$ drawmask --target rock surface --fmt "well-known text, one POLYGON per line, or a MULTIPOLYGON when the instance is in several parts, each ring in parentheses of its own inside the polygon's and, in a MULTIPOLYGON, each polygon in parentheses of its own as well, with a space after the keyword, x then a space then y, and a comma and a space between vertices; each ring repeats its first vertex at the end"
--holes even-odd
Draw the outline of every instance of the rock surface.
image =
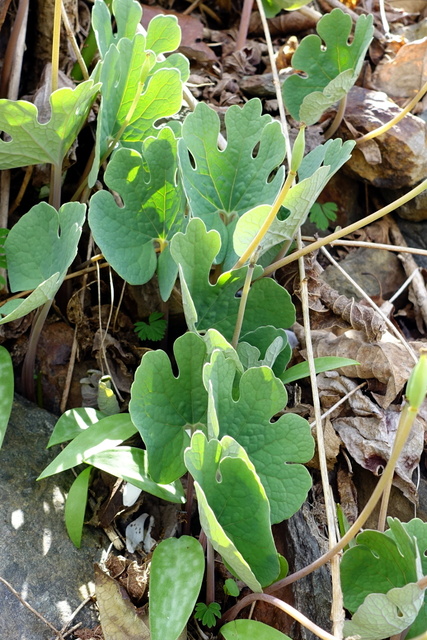
MULTIPOLYGON (((74 611, 87 596, 93 593, 93 563, 100 560, 102 549, 108 542, 99 531, 85 528, 81 549, 76 549, 68 538, 64 522, 64 499, 74 477, 69 471, 36 483, 36 478, 58 452, 58 446, 50 450, 44 449, 56 420, 54 416, 21 398, 16 397, 11 418, 0 455, 0 577, 9 582, 19 595, 56 628, 61 629, 74 611)), ((4 584, 0 583, 0 638, 11 640, 50 640, 55 633, 18 601, 4 584)), ((96 612, 86 605, 73 621, 73 625, 80 621, 86 626, 93 628, 97 622, 96 612)))
MULTIPOLYGON (((414 186, 427 176, 427 126, 424 120, 409 114, 390 130, 364 145, 364 150, 358 144, 353 151, 352 156, 346 165, 346 171, 378 188, 396 189, 414 186)), ((364 89, 356 86, 350 90, 344 119, 362 135, 388 122, 402 110, 388 99, 386 93, 364 89)), ((348 128, 343 124, 338 131, 337 137, 349 137, 348 128)))

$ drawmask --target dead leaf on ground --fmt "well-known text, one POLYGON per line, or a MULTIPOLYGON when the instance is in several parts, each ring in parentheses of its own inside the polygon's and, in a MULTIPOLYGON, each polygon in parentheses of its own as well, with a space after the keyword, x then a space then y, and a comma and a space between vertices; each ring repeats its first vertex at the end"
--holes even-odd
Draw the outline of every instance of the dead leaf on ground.
MULTIPOLYGON (((359 465, 377 475, 381 474, 389 459, 401 413, 401 406, 391 405, 386 409, 378 407, 361 389, 348 398, 347 403, 336 410, 335 417, 331 418, 331 424, 342 440, 348 452, 359 465)), ((419 416, 416 421, 406 444, 396 466, 396 473, 394 483, 412 503, 417 501, 417 491, 412 479, 413 472, 419 463, 424 443, 424 432, 427 424, 423 417, 419 416)), ((355 384, 352 380, 340 375, 336 372, 326 372, 318 376, 318 382, 319 394, 323 408, 327 409, 354 388, 355 384)))
POLYGON ((110 576, 101 569, 100 564, 94 564, 96 595, 100 616, 100 620, 105 640, 150 640, 150 634, 148 626, 148 614, 140 615, 135 607, 130 600, 129 596, 116 580, 110 576))
MULTIPOLYGON (((409 377, 414 365, 414 361, 403 345, 387 331, 379 342, 370 343, 364 332, 350 330, 339 336, 335 336, 327 331, 312 331, 314 357, 335 356, 351 358, 359 362, 358 366, 345 367, 342 371, 347 377, 358 378, 372 382, 377 381, 381 382, 382 393, 372 393, 373 397, 383 409, 387 408, 396 398, 403 389, 409 377)), ((421 342, 411 342, 412 347, 416 352, 427 343, 421 342)), ((299 338, 303 341, 305 336, 300 332, 299 338)))

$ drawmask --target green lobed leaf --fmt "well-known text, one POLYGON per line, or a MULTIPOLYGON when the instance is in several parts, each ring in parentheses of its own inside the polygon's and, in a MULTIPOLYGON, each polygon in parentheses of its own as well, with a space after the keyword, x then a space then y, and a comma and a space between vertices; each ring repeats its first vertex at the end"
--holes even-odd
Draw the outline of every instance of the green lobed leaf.
POLYGON ((277 577, 280 567, 270 525, 270 509, 266 494, 258 476, 244 449, 233 438, 226 436, 220 441, 213 439, 208 441, 203 433, 199 431, 192 435, 191 446, 184 451, 186 465, 194 480, 198 501, 200 521, 205 532, 213 546, 223 557, 232 570, 254 591, 260 591, 262 586, 270 583, 277 577))
POLYGON ((202 102, 197 105, 195 111, 186 117, 178 147, 180 166, 183 178, 183 183, 192 214, 202 219, 208 230, 215 229, 220 233, 222 245, 216 258, 217 263, 225 261, 224 268, 229 269, 237 259, 232 246, 232 236, 236 222, 241 215, 259 203, 272 204, 283 182, 284 168, 280 167, 285 155, 285 143, 280 124, 268 115, 261 115, 261 101, 256 98, 247 102, 243 107, 233 106, 226 110, 225 121, 227 136, 227 145, 224 151, 218 148, 218 135, 220 131, 220 121, 215 111, 202 102), (270 180, 271 173, 279 167, 274 177, 270 180))
MULTIPOLYGON (((95 183, 100 162, 108 150, 112 140, 119 136, 122 142, 141 143, 149 136, 158 133, 155 124, 157 120, 174 115, 179 111, 182 101, 182 86, 183 78, 178 68, 170 68, 168 63, 156 62, 156 54, 146 47, 146 37, 137 33, 132 40, 123 37, 116 45, 112 44, 106 54, 102 66, 100 78, 102 82, 100 107, 97 122, 97 130, 94 161, 88 180, 89 187, 95 183), (129 117, 129 112, 136 99, 137 101, 133 114, 129 117)), ((179 65, 181 70, 185 65, 180 58, 179 65)))
POLYGON ((38 478, 39 480, 76 466, 95 454, 111 448, 120 444, 136 433, 137 429, 132 422, 129 414, 116 414, 118 415, 108 416, 91 425, 74 438, 44 470, 38 478))
POLYGON ((85 457, 85 462, 110 474, 120 478, 126 481, 148 493, 162 499, 175 503, 185 503, 185 498, 182 486, 179 481, 169 484, 159 484, 153 481, 149 475, 146 451, 135 447, 119 446, 114 448, 104 450, 89 456, 85 457))
POLYGON ((63 280, 59 273, 55 273, 47 280, 43 282, 25 299, 17 299, 7 302, 0 307, 0 316, 4 316, 0 321, 0 325, 20 318, 26 315, 32 311, 48 302, 52 301, 63 280))
POLYGON ((184 450, 190 443, 191 433, 198 428, 206 428, 207 412, 207 394, 203 386, 202 369, 206 355, 206 346, 202 338, 194 333, 186 333, 174 342, 174 355, 179 373, 177 377, 174 376, 169 358, 163 350, 151 351, 145 354, 135 374, 134 382, 131 389, 131 397, 129 408, 132 420, 143 438, 148 454, 149 473, 156 482, 169 483, 181 477, 186 471, 183 458, 184 450))
POLYGON ((217 621, 216 618, 221 618, 221 608, 218 602, 212 602, 208 605, 201 602, 196 604, 194 616, 196 620, 200 620, 202 624, 210 628, 215 626, 217 621))
POLYGON ((290 638, 281 632, 261 622, 253 620, 245 620, 235 620, 226 624, 221 627, 220 631, 225 640, 248 640, 249 637, 252 640, 290 640, 290 638))
POLYGON ((87 407, 82 407, 65 411, 60 417, 56 423, 48 443, 47 448, 57 444, 72 440, 84 430, 88 428, 93 424, 105 417, 101 412, 93 408, 87 407))
POLYGON ((150 22, 147 29, 147 40, 146 47, 151 50, 158 56, 162 54, 174 51, 179 47, 181 40, 181 30, 176 16, 156 15, 150 22))
POLYGON ((152 278, 157 269, 161 294, 164 300, 168 299, 178 272, 175 262, 170 257, 163 261, 161 270, 157 256, 170 253, 169 243, 175 233, 185 228, 186 221, 184 217, 185 203, 182 187, 177 181, 177 142, 170 128, 164 128, 159 133, 157 138, 148 138, 143 145, 143 155, 129 149, 119 149, 114 155, 109 164, 104 178, 107 185, 122 197, 123 207, 118 206, 111 193, 101 190, 90 199, 89 223, 96 242, 109 263, 121 277, 131 284, 143 284, 152 278))
POLYGON ((10 231, 5 243, 5 249, 8 265, 8 274, 11 291, 15 292, 35 288, 54 274, 58 274, 58 280, 62 281, 68 268, 76 256, 77 248, 85 218, 86 205, 75 202, 65 204, 58 210, 42 201, 20 218, 10 231))
POLYGON ((392 588, 386 593, 372 593, 368 595, 351 620, 344 623, 344 636, 356 637, 362 640, 381 640, 398 635, 409 627, 416 618, 424 600, 424 591, 415 584, 411 583, 399 588, 392 588))
POLYGON ((149 616, 151 640, 176 640, 185 627, 197 600, 203 580, 205 563, 203 550, 199 542, 194 538, 183 535, 180 539, 170 538, 163 540, 155 549, 151 560, 150 577, 149 610, 149 616))
POLYGON ((101 59, 104 58, 111 44, 116 44, 123 38, 127 38, 131 40, 135 35, 142 16, 142 10, 140 4, 135 0, 113 0, 112 5, 112 12, 115 18, 116 28, 116 33, 113 33, 111 21, 111 14, 104 0, 95 0, 92 12, 92 27, 94 31, 101 59))
POLYGON ((286 331, 284 329, 280 329, 270 326, 260 326, 253 331, 246 333, 244 337, 244 342, 239 343, 237 347, 237 352, 239 355, 243 344, 247 343, 256 347, 259 351, 259 363, 251 366, 259 366, 263 364, 270 366, 277 377, 282 374, 292 355, 292 350, 288 342, 286 331), (277 355, 273 360, 271 365, 264 361, 273 343, 279 336, 282 342, 277 355))
POLYGON ((48 122, 41 123, 38 118, 38 109, 34 104, 21 100, 15 101, 0 99, 0 130, 11 136, 11 141, 0 140, 0 169, 6 169, 42 163, 48 163, 61 167, 64 158, 86 120, 93 101, 100 87, 91 80, 87 80, 79 85, 75 89, 65 88, 53 92, 50 97, 51 116, 48 122))
POLYGON ((205 365, 203 373, 205 386, 211 381, 220 430, 219 437, 228 435, 235 439, 245 450, 254 466, 265 490, 270 503, 272 523, 280 522, 294 514, 304 501, 311 486, 311 478, 306 468, 301 464, 309 461, 314 456, 314 443, 308 422, 299 416, 292 414, 283 415, 273 423, 271 419, 287 405, 287 393, 282 383, 267 366, 248 369, 242 374, 237 390, 232 388, 237 370, 233 360, 225 358, 222 352, 214 351, 210 363, 205 365))
MULTIPOLYGON (((366 531, 356 537, 357 545, 345 552, 341 565, 341 578, 345 605, 351 612, 358 611, 368 595, 372 593, 379 593, 386 594, 391 586, 399 588, 414 582, 420 577, 427 572, 427 524, 418 519, 414 519, 407 523, 401 523, 396 519, 388 518, 390 529, 383 533, 372 531, 366 531)), ((427 604, 425 600, 415 620, 411 625, 407 637, 413 638, 427 630, 427 604)))
POLYGON ((318 121, 322 113, 336 102, 342 99, 357 80, 365 55, 373 36, 373 15, 360 15, 357 20, 353 39, 349 44, 349 39, 352 27, 352 20, 350 16, 339 9, 333 9, 331 13, 327 14, 320 19, 317 25, 318 35, 309 35, 303 39, 292 58, 292 66, 305 74, 305 78, 296 74, 285 79, 282 90, 285 104, 292 117, 309 125, 318 121))
POLYGON ((1 448, 9 420, 12 408, 14 391, 14 375, 11 357, 8 351, 2 346, 0 346, 0 448, 1 448))
POLYGON ((344 554, 340 566, 344 605, 350 612, 356 611, 370 593, 379 593, 386 594, 391 587, 400 587, 418 581, 417 561, 418 553, 415 540, 405 529, 398 520, 389 519, 392 528, 390 534, 367 530, 359 534, 356 539, 357 545, 349 549, 344 554))
POLYGON ((66 500, 64 513, 66 528, 69 536, 74 545, 80 549, 85 514, 87 502, 88 489, 92 467, 88 466, 76 477, 71 486, 66 500))
MULTIPOLYGON (((198 331, 215 328, 228 340, 232 339, 240 302, 235 293, 242 288, 246 274, 246 267, 221 274, 215 285, 210 284, 209 277, 212 264, 220 248, 219 234, 215 231, 207 231, 202 219, 196 218, 189 221, 185 234, 180 232, 176 233, 171 242, 171 253, 181 270, 181 284, 184 280, 197 312, 198 318, 196 327, 198 331)), ((277 328, 288 328, 295 322, 295 310, 289 295, 284 288, 269 277, 254 282, 249 292, 241 334, 242 341, 246 333, 254 330, 261 325, 271 325, 277 328)), ((262 267, 254 267, 254 279, 262 273, 262 267)))
MULTIPOLYGON (((338 170, 351 156, 351 151, 355 145, 354 141, 343 142, 339 139, 328 141, 308 154, 302 161, 298 172, 299 182, 290 189, 282 205, 289 210, 289 214, 284 221, 275 219, 260 244, 260 256, 273 247, 285 241, 293 240, 298 230, 305 221, 313 205, 331 178, 338 170)), ((266 205, 259 205, 244 214, 237 223, 233 238, 234 249, 239 257, 243 254, 267 217, 271 208, 266 205)))
MULTIPOLYGON (((317 374, 322 372, 334 370, 346 366, 359 365, 360 363, 352 359, 330 356, 326 356, 324 357, 314 358, 315 372, 317 374)), ((308 362, 302 362, 291 367, 282 373, 279 377, 284 384, 288 384, 295 381, 309 376, 310 374, 308 362)))

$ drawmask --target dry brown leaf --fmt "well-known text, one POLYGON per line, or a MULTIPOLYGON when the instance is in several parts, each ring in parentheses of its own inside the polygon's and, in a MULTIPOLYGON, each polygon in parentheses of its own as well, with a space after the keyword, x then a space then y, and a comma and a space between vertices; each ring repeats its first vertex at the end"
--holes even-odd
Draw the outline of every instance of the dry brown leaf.
MULTIPOLYGON (((332 425, 342 440, 348 452, 359 465, 377 475, 381 474, 389 458, 401 412, 401 406, 390 405, 386 410, 377 406, 362 390, 357 391, 349 397, 346 404, 339 407, 331 419, 332 425)), ((396 474, 394 483, 412 503, 417 501, 417 492, 412 480, 413 471, 419 463, 424 443, 424 431, 427 423, 423 417, 419 416, 416 421, 406 444, 396 466, 396 474)), ((319 394, 323 408, 329 408, 331 401, 336 402, 354 388, 355 384, 352 380, 340 375, 336 372, 326 372, 318 376, 319 394)))
POLYGON ((353 524, 357 518, 358 514, 357 491, 354 483, 352 479, 352 475, 347 469, 339 469, 337 475, 337 486, 340 499, 340 505, 350 524, 353 524))
MULTIPOLYGON (((312 331, 313 348, 315 357, 330 356, 335 356, 351 358, 361 363, 357 366, 346 367, 342 371, 347 377, 358 378, 365 380, 378 380, 384 387, 384 394, 372 394, 380 406, 385 409, 391 404, 402 390, 409 377, 414 365, 414 361, 408 352, 400 342, 387 332, 380 341, 373 343, 369 342, 364 332, 350 330, 339 336, 335 336, 329 332, 323 331, 312 331)), ((417 351, 426 344, 422 342, 414 342, 410 345, 417 351)), ((303 335, 299 336, 303 341, 303 335)))
POLYGON ((150 634, 148 626, 148 615, 140 616, 123 588, 119 585, 117 581, 102 570, 98 563, 94 564, 95 577, 96 595, 100 616, 100 620, 105 640, 150 640, 150 634))

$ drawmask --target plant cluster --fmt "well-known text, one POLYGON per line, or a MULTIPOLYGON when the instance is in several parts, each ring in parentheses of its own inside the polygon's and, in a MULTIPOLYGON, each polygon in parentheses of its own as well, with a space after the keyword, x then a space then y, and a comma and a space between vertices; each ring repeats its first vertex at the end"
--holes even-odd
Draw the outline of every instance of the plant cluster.
MULTIPOLYGON (((99 409, 70 409, 58 420, 48 446, 69 442, 39 478, 84 464, 69 492, 65 514, 68 532, 75 545, 80 546, 89 483, 94 468, 104 470, 164 500, 187 505, 189 519, 194 490, 204 539, 222 558, 230 572, 257 594, 286 578, 287 562, 276 551, 271 526, 293 515, 303 503, 312 483, 305 465, 313 456, 314 442, 307 420, 289 412, 276 417, 288 404, 284 383, 308 375, 308 364, 286 369, 292 355, 286 330, 295 322, 295 310, 288 292, 273 279, 262 276, 280 265, 308 214, 332 219, 331 206, 313 215, 313 206, 328 181, 350 157, 354 141, 329 140, 304 156, 304 127, 317 122, 325 110, 344 97, 356 79, 372 36, 372 17, 360 16, 350 45, 351 19, 339 9, 319 20, 318 34, 303 39, 292 64, 307 76, 292 75, 284 84, 283 97, 290 114, 302 125, 285 173, 286 138, 279 122, 262 113, 258 98, 226 110, 224 144, 218 115, 205 104, 199 104, 182 121, 176 119, 189 73, 188 60, 178 52, 180 30, 174 16, 157 16, 143 34, 140 29, 141 7, 135 0, 113 0, 114 31, 107 2, 94 0, 92 26, 100 58, 90 76, 73 89, 60 89, 51 93, 51 120, 40 124, 36 106, 24 101, 0 100, 0 127, 9 137, 0 142, 0 169, 48 162, 53 168, 50 203, 41 202, 21 217, 2 242, 11 292, 32 292, 24 298, 15 296, 0 308, 1 324, 15 320, 38 308, 32 336, 33 342, 78 250, 83 226, 86 222, 105 259, 127 284, 142 285, 156 276, 162 300, 167 304, 178 277, 188 332, 176 339, 173 348, 174 373, 171 359, 162 349, 146 352, 135 374, 128 412, 121 412, 108 381, 100 380, 99 409), (60 205, 62 163, 98 95, 99 101, 93 163, 76 200, 96 183, 102 166, 104 188, 92 195, 88 204, 73 201, 60 205), (145 448, 122 444, 139 432, 145 448), (187 496, 180 480, 187 474, 187 496)), ((354 615, 348 632, 368 640, 379 640, 411 626, 411 637, 426 629, 422 561, 427 547, 425 525, 416 521, 405 525, 392 521, 388 533, 365 532, 344 556, 342 572, 346 606, 354 615), (376 578, 372 557, 387 554, 387 578, 376 578), (351 576, 362 573, 360 556, 372 575, 361 590, 351 576), (375 606, 384 612, 384 623, 367 623, 375 606), (391 558, 403 558, 398 568, 391 558)), ((205 570, 205 556, 200 542, 189 536, 163 540, 153 552, 150 582, 150 627, 152 640, 176 640, 185 626, 198 599, 205 570)), ((11 408, 13 370, 8 352, 0 346, 0 434, 3 438, 11 408)), ((223 638, 279 640, 284 635, 257 622, 240 620, 220 627, 223 638)), ((144 340, 161 340, 167 324, 158 312, 135 328, 144 340)), ((219 612, 209 593, 205 606, 198 606, 195 617, 212 627, 219 612)), ((317 359, 317 372, 353 363, 341 358, 317 359)), ((206 564, 208 585, 214 573, 211 560, 206 564)), ((271 2, 273 12, 283 3, 271 2)))

